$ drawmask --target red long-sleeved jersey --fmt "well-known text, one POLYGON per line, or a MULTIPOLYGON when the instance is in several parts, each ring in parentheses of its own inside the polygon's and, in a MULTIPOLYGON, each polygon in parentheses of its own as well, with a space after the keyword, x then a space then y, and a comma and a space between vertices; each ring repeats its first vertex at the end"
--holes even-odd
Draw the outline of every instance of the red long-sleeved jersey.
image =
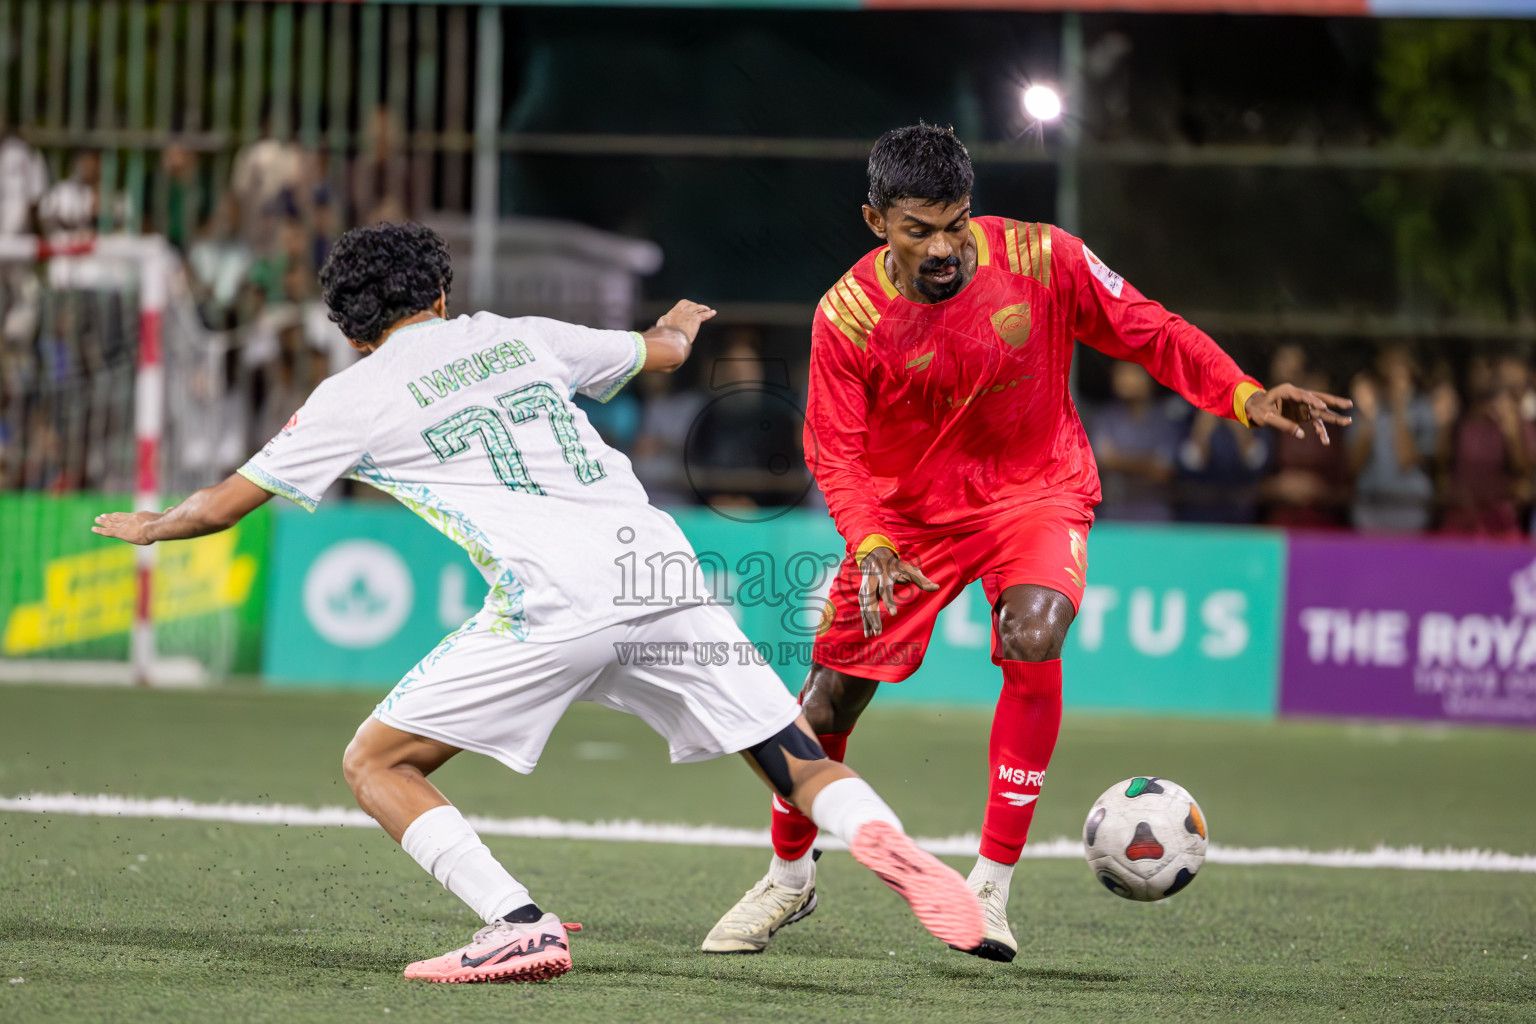
POLYGON ((1097 468, 1067 385, 1074 337, 1114 357, 1134 361, 1201 409, 1246 423, 1243 404, 1260 386, 1203 332, 1145 297, 1102 263, 1080 240, 1056 227, 978 216, 969 223, 979 251, 975 276, 957 295, 940 303, 920 304, 901 296, 886 274, 884 246, 864 256, 821 300, 814 323, 805 440, 806 457, 850 552, 859 556, 891 534, 924 535, 970 530, 998 512, 1039 503, 1053 503, 1088 512, 1101 500, 1097 468))

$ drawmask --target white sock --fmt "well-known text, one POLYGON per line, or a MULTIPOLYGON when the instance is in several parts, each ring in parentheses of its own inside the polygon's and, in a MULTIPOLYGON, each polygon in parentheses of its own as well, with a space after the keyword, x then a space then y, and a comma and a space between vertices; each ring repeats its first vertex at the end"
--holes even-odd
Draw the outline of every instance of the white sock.
POLYGON ((459 811, 450 804, 430 809, 415 819, 402 835, 401 847, 487 923, 494 922, 515 909, 532 902, 529 892, 500 865, 459 811))
POLYGON ((1009 888, 1015 865, 1001 863, 984 857, 979 857, 968 878, 968 884, 974 887, 986 882, 992 882, 997 885, 1005 902, 1007 900, 1009 888))
POLYGON ((807 854, 796 860, 786 860, 773 855, 767 877, 777 885, 797 891, 802 891, 813 883, 815 874, 814 857, 808 850, 807 854))
POLYGON ((902 824, 893 811, 862 778, 851 777, 836 780, 824 787, 812 802, 810 817, 817 826, 850 844, 860 828, 871 821, 885 821, 902 832, 902 824))

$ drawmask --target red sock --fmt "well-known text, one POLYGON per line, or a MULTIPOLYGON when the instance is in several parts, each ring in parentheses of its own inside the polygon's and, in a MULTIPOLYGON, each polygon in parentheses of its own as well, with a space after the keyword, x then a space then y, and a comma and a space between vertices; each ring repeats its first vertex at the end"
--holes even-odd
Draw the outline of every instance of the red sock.
MULTIPOLYGON (((775 854, 783 860, 797 860, 804 856, 810 849, 818 833, 817 827, 811 820, 775 794, 772 799, 772 813, 771 834, 775 854)), ((844 759, 847 743, 851 730, 839 733, 824 734, 817 737, 828 757, 841 763, 844 759)))
POLYGON ((1004 680, 991 731, 989 758, 991 773, 980 847, 981 856, 1006 864, 1016 864, 1024 845, 1047 768, 1058 737, 1062 713, 1062 664, 1060 659, 1038 663, 1004 660, 1001 664, 1004 680))

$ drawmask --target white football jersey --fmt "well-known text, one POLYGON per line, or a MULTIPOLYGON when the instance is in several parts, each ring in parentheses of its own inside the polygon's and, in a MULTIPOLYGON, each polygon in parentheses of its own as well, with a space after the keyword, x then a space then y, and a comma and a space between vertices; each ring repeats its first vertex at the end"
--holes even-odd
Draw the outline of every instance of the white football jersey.
POLYGON ((645 359, 645 340, 635 332, 597 330, 539 317, 508 318, 482 313, 449 321, 437 319, 397 330, 374 354, 323 381, 281 431, 239 471, 247 479, 312 511, 334 480, 350 476, 391 494, 463 548, 491 586, 486 602, 497 633, 543 643, 573 638, 664 609, 624 585, 649 556, 693 558, 691 546, 670 516, 651 506, 625 455, 606 445, 571 398, 576 391, 607 402, 638 372, 645 359))

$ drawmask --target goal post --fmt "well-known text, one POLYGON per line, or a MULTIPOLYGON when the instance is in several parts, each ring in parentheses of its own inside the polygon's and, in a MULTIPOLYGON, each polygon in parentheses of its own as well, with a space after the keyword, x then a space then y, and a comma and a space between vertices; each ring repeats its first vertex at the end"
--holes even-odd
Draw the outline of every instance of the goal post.
POLYGON ((160 545, 133 547, 89 534, 93 509, 158 510, 166 498, 212 480, 213 459, 187 466, 184 456, 202 432, 244 426, 228 422, 224 365, 228 338, 203 326, 178 257, 159 236, 99 236, 64 240, 14 236, 0 238, 0 505, 0 522, 8 531, 0 558, 0 681, 115 683, 163 686, 197 685, 221 678, 231 671, 238 630, 236 604, 255 600, 250 590, 265 552, 206 537, 162 551, 160 545), (168 431, 182 434, 184 443, 167 445, 168 431))

